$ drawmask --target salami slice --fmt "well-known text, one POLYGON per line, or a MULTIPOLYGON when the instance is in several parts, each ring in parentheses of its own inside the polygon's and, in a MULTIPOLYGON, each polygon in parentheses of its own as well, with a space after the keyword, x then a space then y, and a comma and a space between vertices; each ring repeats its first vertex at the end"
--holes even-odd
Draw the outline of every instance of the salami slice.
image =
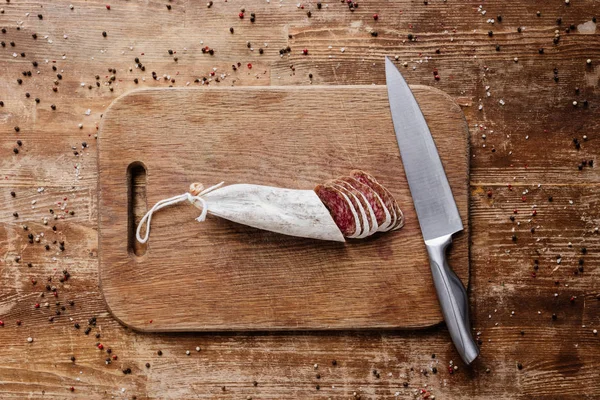
POLYGON ((377 232, 378 225, 376 217, 374 212, 369 202, 364 194, 342 178, 334 179, 333 182, 345 188, 357 198, 359 202, 359 206, 364 210, 366 219, 368 224, 363 230, 363 232, 359 238, 363 238, 371 235, 377 232))
POLYGON ((404 224, 404 216, 392 194, 383 186, 377 182, 377 181, 374 177, 363 171, 359 170, 353 170, 350 175, 360 182, 367 185, 373 189, 381 198, 391 214, 393 215, 391 225, 385 230, 396 230, 401 228, 404 224))
POLYGON ((331 186, 337 189, 347 196, 352 206, 357 213, 359 221, 358 228, 355 235, 349 238, 363 238, 367 236, 369 231, 369 224, 366 212, 358 198, 349 190, 343 186, 336 183, 331 182, 326 184, 331 186))
POLYGON ((334 221, 344 236, 351 238, 356 237, 358 232, 361 230, 358 214, 354 208, 351 201, 345 193, 338 189, 329 185, 318 185, 314 190, 321 201, 329 211, 334 221))
POLYGON ((392 222, 392 218, 389 210, 388 210, 380 196, 369 186, 352 177, 343 177, 338 179, 340 179, 345 181, 361 192, 365 197, 374 213, 377 223, 377 231, 386 231, 388 227, 390 227, 392 222))

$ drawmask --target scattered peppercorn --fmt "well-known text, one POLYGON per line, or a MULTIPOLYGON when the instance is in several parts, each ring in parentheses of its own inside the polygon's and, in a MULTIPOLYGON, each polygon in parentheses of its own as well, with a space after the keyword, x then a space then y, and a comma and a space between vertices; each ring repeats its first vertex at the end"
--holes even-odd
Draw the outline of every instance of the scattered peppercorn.
POLYGON ((103 37, 107 37, 107 32, 105 31, 103 31, 102 34, 103 37))

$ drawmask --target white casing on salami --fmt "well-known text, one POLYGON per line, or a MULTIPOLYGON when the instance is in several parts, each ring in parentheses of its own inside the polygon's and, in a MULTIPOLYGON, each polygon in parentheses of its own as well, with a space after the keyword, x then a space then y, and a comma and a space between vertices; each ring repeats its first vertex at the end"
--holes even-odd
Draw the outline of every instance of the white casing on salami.
MULTIPOLYGON (((313 190, 297 190, 250 184, 236 184, 222 187, 201 195, 205 202, 208 213, 228 220, 256 228, 293 236, 344 242, 344 236, 332 218, 328 210, 313 190)), ((202 204, 194 201, 195 205, 201 208, 202 204)))

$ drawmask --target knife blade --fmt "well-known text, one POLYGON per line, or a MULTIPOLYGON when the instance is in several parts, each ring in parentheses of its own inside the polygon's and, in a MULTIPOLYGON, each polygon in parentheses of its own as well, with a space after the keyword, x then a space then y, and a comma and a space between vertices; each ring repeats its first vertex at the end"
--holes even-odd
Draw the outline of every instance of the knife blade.
POLYGON ((470 364, 480 353, 470 331, 468 298, 464 286, 448 265, 446 258, 446 250, 452 239, 452 234, 463 230, 463 225, 449 184, 433 138, 421 110, 408 85, 399 71, 390 59, 386 57, 385 61, 386 81, 393 124, 404 168, 421 229, 429 256, 433 279, 444 317, 452 339, 461 357, 466 364, 470 364))

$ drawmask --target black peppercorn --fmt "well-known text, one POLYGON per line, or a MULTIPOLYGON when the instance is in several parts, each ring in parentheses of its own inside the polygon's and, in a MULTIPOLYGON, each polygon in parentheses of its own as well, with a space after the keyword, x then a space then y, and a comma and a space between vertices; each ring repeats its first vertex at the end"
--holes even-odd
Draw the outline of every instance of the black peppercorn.
POLYGON ((520 370, 524 369, 523 368, 523 366, 520 362, 518 363, 517 364, 517 368, 520 370))
POLYGON ((544 50, 545 49, 541 48, 538 50, 539 54, 544 54, 544 50))
POLYGON ((493 36, 493 31, 489 30, 491 31, 488 31, 488 36, 491 37, 493 36))
POLYGON ((229 30, 232 35, 234 32, 234 28, 232 27, 230 27, 229 30))
POLYGON ((517 30, 520 34, 522 32, 522 28, 520 27, 518 27, 517 30))
POLYGON ((159 355, 157 356, 162 356, 163 354, 164 353, 160 350, 158 350, 157 354, 159 355))
POLYGON ((103 31, 102 34, 103 37, 107 37, 107 32, 105 31, 103 31))

